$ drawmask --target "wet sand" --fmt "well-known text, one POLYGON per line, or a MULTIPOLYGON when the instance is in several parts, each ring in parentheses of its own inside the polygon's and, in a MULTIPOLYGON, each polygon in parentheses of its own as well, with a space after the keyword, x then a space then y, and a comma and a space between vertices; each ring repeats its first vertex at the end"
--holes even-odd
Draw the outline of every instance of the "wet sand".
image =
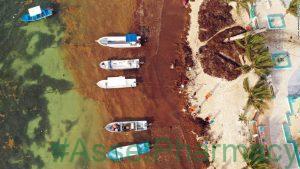
POLYGON ((103 143, 107 148, 113 145, 139 142, 148 140, 154 143, 156 138, 169 138, 173 144, 170 152, 159 154, 156 161, 150 160, 155 156, 154 152, 144 156, 137 162, 126 160, 119 163, 106 162, 89 164, 90 168, 135 168, 203 168, 203 164, 187 159, 187 152, 183 150, 177 152, 175 146, 176 140, 192 147, 192 153, 195 149, 196 143, 195 136, 190 132, 199 130, 196 124, 190 120, 188 115, 180 111, 185 105, 185 96, 177 94, 176 83, 185 73, 181 66, 172 71, 169 66, 177 59, 180 65, 184 65, 178 48, 185 38, 188 21, 188 10, 184 8, 179 0, 136 1, 128 0, 117 0, 107 1, 92 0, 86 1, 74 0, 64 14, 67 31, 64 49, 66 55, 66 65, 72 72, 77 82, 78 91, 83 95, 100 103, 97 118, 91 114, 90 125, 91 131, 84 134, 90 145, 97 143, 103 143), (94 42, 98 37, 114 34, 124 34, 130 32, 144 33, 148 38, 148 42, 140 49, 114 49, 102 47, 94 42), (115 134, 107 133, 103 128, 106 123, 117 120, 140 119, 150 119, 154 123, 150 131, 137 133, 123 134, 115 134), (145 63, 139 71, 111 71, 101 70, 98 66, 100 61, 112 58, 116 59, 135 58, 135 57, 144 59, 145 63), (124 74, 128 77, 138 77, 139 83, 136 89, 104 90, 97 87, 96 82, 109 76, 118 76, 124 74), (180 158, 176 159, 176 152, 180 153, 180 158))

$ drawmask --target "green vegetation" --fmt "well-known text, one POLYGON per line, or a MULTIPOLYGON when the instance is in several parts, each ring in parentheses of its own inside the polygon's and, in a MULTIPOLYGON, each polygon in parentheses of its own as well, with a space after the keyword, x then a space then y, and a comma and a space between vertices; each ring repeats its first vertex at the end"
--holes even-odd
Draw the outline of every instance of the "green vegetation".
POLYGON ((266 101, 270 100, 272 97, 273 96, 269 85, 267 81, 265 79, 261 79, 256 83, 254 87, 250 87, 248 78, 246 78, 243 83, 243 86, 245 90, 249 95, 248 100, 246 106, 246 108, 250 108, 248 107, 252 106, 257 110, 260 112, 263 112, 263 109, 267 107, 267 105, 266 101))
POLYGON ((239 115, 239 121, 240 121, 247 125, 249 121, 246 113, 243 113, 239 115))
POLYGON ((241 154, 247 165, 248 166, 243 167, 243 169, 270 169, 271 167, 269 163, 269 160, 266 154, 265 153, 264 148, 262 145, 256 144, 252 144, 252 145, 244 150, 242 150, 240 149, 241 154))
MULTIPOLYGON (((247 59, 246 63, 239 68, 245 73, 249 73, 252 69, 259 77, 258 82, 252 87, 250 86, 248 78, 244 79, 243 84, 244 89, 248 94, 248 99, 245 108, 246 112, 239 115, 239 121, 244 122, 247 126, 248 122, 247 112, 251 106, 255 109, 255 113, 254 118, 256 118, 258 114, 256 113, 263 113, 268 106, 267 102, 273 97, 273 93, 271 89, 270 85, 267 81, 266 78, 271 72, 274 65, 270 54, 265 44, 265 38, 261 35, 256 34, 252 35, 248 33, 245 33, 245 38, 236 41, 237 46, 238 45, 245 50, 243 54, 247 59)), ((243 169, 269 169, 270 167, 268 158, 266 158, 265 154, 264 147, 260 145, 253 145, 248 148, 241 153, 247 165, 243 169)))
POLYGON ((255 2, 257 1, 255 0, 226 0, 227 3, 234 2, 236 3, 236 9, 238 14, 241 14, 241 9, 245 9, 247 12, 248 14, 249 12, 249 5, 254 3, 255 2))
POLYGON ((289 6, 289 7, 286 12, 291 14, 295 16, 297 16, 297 9, 298 3, 300 6, 300 0, 292 0, 292 1, 289 6))
POLYGON ((242 40, 237 40, 236 42, 239 46, 243 48, 245 52, 244 54, 251 63, 250 65, 246 64, 240 67, 244 73, 247 73, 253 69, 254 69, 255 73, 261 77, 265 77, 271 73, 271 70, 274 66, 271 56, 268 50, 265 45, 265 38, 262 36, 257 34, 255 35, 251 35, 247 33, 246 32, 244 39, 242 40))
POLYGON ((271 72, 274 65, 270 54, 267 47, 265 45, 265 38, 261 35, 255 34, 257 35, 250 35, 249 33, 245 33, 245 37, 241 40, 237 40, 235 43, 244 49, 244 54, 250 64, 246 64, 242 65, 239 69, 241 69, 245 73, 249 73, 252 69, 261 79, 253 86, 255 87, 250 87, 248 78, 245 79, 243 85, 245 90, 249 95, 246 107, 247 111, 250 106, 254 107, 258 112, 262 113, 267 106, 267 101, 273 97, 271 88, 269 84, 266 80, 266 78, 271 72))

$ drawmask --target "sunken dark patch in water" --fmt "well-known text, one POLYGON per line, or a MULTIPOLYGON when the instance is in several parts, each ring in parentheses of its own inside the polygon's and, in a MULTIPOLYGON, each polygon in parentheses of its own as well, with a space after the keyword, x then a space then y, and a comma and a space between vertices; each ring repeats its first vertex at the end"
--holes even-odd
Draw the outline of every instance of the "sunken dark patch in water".
POLYGON ((65 131, 68 132, 77 124, 79 120, 77 119, 75 120, 71 121, 73 120, 68 120, 62 121, 66 126, 65 127, 65 131))
POLYGON ((62 93, 66 90, 64 89, 73 86, 68 82, 64 80, 58 80, 42 74, 41 69, 38 65, 35 65, 27 71, 25 77, 17 77, 15 73, 12 69, 2 68, 0 76, 1 80, 0 85, 1 97, 0 108, 3 119, 1 123, 2 126, 0 132, 0 146, 1 148, 0 155, 4 161, 8 161, 13 157, 20 162, 12 163, 8 162, 1 165, 1 168, 30 168, 29 166, 33 164, 31 160, 37 160, 35 157, 26 155, 27 152, 22 151, 22 145, 29 145, 34 142, 40 145, 44 143, 45 139, 45 135, 51 132, 51 128, 49 124, 47 105, 48 103, 44 95, 44 94, 49 87, 54 91, 62 93), (41 118, 37 128, 35 129, 33 138, 29 138, 26 133, 29 122, 37 117, 41 118), (10 148, 7 143, 10 138, 14 140, 14 146, 10 148), (27 84, 24 82, 35 80, 37 84, 27 84), (31 77, 27 79, 26 77, 31 77))
MULTIPOLYGON (((0 168, 11 169, 30 169, 33 165, 38 168, 42 168, 44 163, 39 156, 34 156, 33 152, 27 148, 34 143, 42 146, 45 142, 45 136, 51 132, 48 115, 49 113, 47 108, 48 102, 44 95, 48 91, 63 93, 68 89, 72 87, 71 83, 65 80, 53 78, 44 74, 41 66, 36 64, 26 70, 24 76, 17 75, 17 71, 12 66, 13 62, 17 59, 30 61, 39 55, 45 49, 56 43, 54 35, 42 33, 38 33, 26 35, 26 31, 21 29, 20 26, 25 25, 15 18, 19 18, 29 6, 33 6, 39 4, 44 8, 50 4, 45 1, 35 1, 36 4, 26 4, 20 0, 11 0, 7 1, 0 1, 0 24, 6 26, 1 26, 0 31, 0 101, 0 158, 1 156, 0 168), (37 127, 34 131, 34 135, 32 138, 27 135, 28 123, 38 117, 41 119, 37 127), (26 50, 30 41, 33 36, 38 36, 38 42, 35 44, 33 53, 29 54, 26 50)), ((57 21, 53 21, 50 17, 47 21, 49 25, 54 24, 58 24, 57 21)))

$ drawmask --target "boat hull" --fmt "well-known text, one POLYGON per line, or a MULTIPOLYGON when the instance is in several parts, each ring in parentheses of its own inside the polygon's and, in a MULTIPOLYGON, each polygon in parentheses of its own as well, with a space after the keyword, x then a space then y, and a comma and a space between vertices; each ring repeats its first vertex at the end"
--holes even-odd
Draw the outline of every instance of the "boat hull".
POLYGON ((100 45, 112 48, 137 48, 141 47, 141 44, 116 44, 102 45, 102 44, 100 45))
POLYGON ((107 158, 114 161, 119 161, 125 158, 131 157, 132 156, 136 156, 148 153, 150 152, 150 143, 148 142, 143 142, 145 143, 134 144, 120 147, 113 149, 106 154, 107 158))
POLYGON ((99 64, 100 68, 108 70, 123 70, 136 69, 140 68, 140 63, 139 59, 133 59, 131 60, 112 60, 104 61, 99 64))
POLYGON ((107 37, 103 37, 95 41, 98 43, 103 46, 114 48, 137 48, 141 47, 141 46, 140 39, 141 41, 141 36, 137 36, 136 39, 136 41, 132 41, 128 42, 126 39, 126 36, 105 36, 107 37))
POLYGON ((125 79, 125 77, 121 77, 123 76, 119 77, 110 77, 106 80, 100 80, 97 84, 100 88, 107 89, 112 89, 129 88, 133 88, 137 86, 137 82, 136 79, 125 79))
POLYGON ((44 19, 52 15, 53 15, 53 10, 51 9, 43 9, 41 14, 35 16, 31 16, 28 14, 23 15, 21 19, 23 22, 31 22, 38 21, 42 19, 44 19))
POLYGON ((118 133, 134 131, 146 131, 148 129, 148 125, 149 125, 147 121, 143 120, 141 121, 130 121, 114 122, 110 123, 105 126, 105 129, 110 132, 118 133))

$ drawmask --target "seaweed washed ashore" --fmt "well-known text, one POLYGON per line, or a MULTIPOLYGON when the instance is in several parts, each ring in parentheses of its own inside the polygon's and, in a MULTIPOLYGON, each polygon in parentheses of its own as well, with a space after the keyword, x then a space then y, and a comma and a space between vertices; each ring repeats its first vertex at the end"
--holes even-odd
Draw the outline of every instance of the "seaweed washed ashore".
POLYGON ((204 71, 206 73, 213 76, 229 80, 233 80, 240 76, 242 72, 238 69, 241 65, 239 54, 244 50, 237 45, 233 42, 224 42, 225 39, 242 33, 246 32, 246 30, 240 26, 234 25, 234 21, 230 12, 233 8, 225 2, 221 2, 218 0, 204 0, 200 7, 198 20, 199 26, 199 40, 207 43, 199 49, 199 54, 201 54, 200 60, 204 71))
MULTIPOLYGON (((118 135, 114 135, 106 133, 101 133, 99 137, 110 137, 111 139, 104 139, 104 144, 108 146, 119 143, 126 145, 147 140, 153 141, 158 137, 164 136, 173 139, 175 144, 176 139, 184 139, 187 144, 196 147, 196 140, 190 130, 197 132, 200 130, 197 123, 191 121, 188 114, 180 112, 185 104, 185 93, 178 95, 178 89, 183 82, 187 84, 186 71, 186 66, 192 66, 191 57, 185 57, 185 53, 191 53, 186 42, 186 35, 188 24, 188 10, 182 6, 181 1, 168 1, 164 0, 152 1, 139 1, 137 2, 129 0, 121 1, 122 0, 114 1, 120 6, 118 14, 111 10, 112 6, 112 2, 102 1, 89 1, 89 3, 82 3, 78 0, 75 3, 73 8, 68 9, 68 14, 64 16, 67 29, 66 44, 64 48, 67 55, 67 64, 76 79, 81 94, 98 102, 103 102, 105 106, 100 113, 106 116, 102 119, 96 119, 95 122, 105 124, 126 119, 152 119, 154 127, 148 132, 140 134, 118 135), (115 50, 94 45, 88 45, 95 41, 95 37, 101 37, 109 35, 124 34, 132 32, 146 37, 147 41, 141 48, 128 50, 122 49, 115 50), (111 91, 85 87, 97 82, 100 79, 106 79, 106 77, 119 76, 121 74, 127 77, 135 77, 142 82, 133 89, 115 90, 111 91), (145 62, 139 71, 134 70, 121 72, 99 70, 97 64, 105 60, 137 59, 135 58, 145 58, 145 62), (98 11, 108 11, 96 17, 92 17, 98 11), (79 42, 88 44, 86 45, 71 45, 79 42), (170 64, 174 64, 174 69, 170 69, 170 64), (81 4, 78 8, 75 4, 81 4), (91 18, 89 21, 84 18, 91 18), (110 16, 114 16, 113 21, 110 16), (176 22, 171 18, 176 18, 176 22), (78 13, 81 14, 79 18, 78 13)), ((149 167, 162 168, 166 165, 175 168, 190 168, 194 166, 206 166, 205 162, 193 161, 186 159, 187 155, 183 153, 179 160, 174 160, 171 154, 164 154, 160 155, 160 164, 147 164, 149 167)), ((132 164, 128 161, 122 161, 122 164, 118 163, 109 163, 109 166, 115 168, 130 168, 132 164)), ((144 166, 144 158, 140 157, 140 162, 134 164, 137 167, 144 166)), ((98 166, 95 164, 90 164, 90 166, 98 166)))
MULTIPOLYGON (((185 40, 188 20, 186 9, 182 6, 180 1, 161 1, 154 2, 122 2, 127 4, 122 8, 132 21, 128 21, 120 15, 109 21, 105 15, 86 21, 94 12, 105 7, 109 8, 112 3, 103 1, 101 7, 97 1, 90 1, 79 6, 74 5, 63 14, 67 32, 63 47, 67 55, 66 64, 71 71, 76 80, 76 87, 79 86, 78 90, 83 96, 105 104, 105 108, 99 108, 99 113, 107 115, 104 119, 96 119, 90 123, 97 124, 101 120, 108 122, 115 118, 137 118, 154 116, 154 122, 158 127, 161 122, 165 122, 165 127, 157 128, 141 137, 135 134, 129 136, 122 136, 115 140, 124 140, 128 139, 132 142, 137 142, 143 139, 151 140, 162 135, 175 139, 178 135, 190 145, 196 145, 191 129, 199 133, 198 124, 202 124, 202 130, 207 127, 207 123, 198 119, 195 124, 190 120, 187 113, 179 112, 184 104, 185 95, 178 95, 178 88, 182 84, 187 84, 188 80, 185 75, 186 67, 193 67, 191 52, 185 40), (140 55, 147 56, 144 70, 140 72, 135 71, 122 73, 129 76, 143 77, 143 83, 135 90, 128 90, 111 92, 97 91, 95 87, 89 88, 85 87, 95 83, 96 79, 103 78, 109 74, 100 71, 96 67, 101 60, 116 56, 120 58, 121 54, 131 58, 140 55), (145 27, 148 31, 148 42, 142 50, 115 50, 105 49, 89 43, 97 36, 106 35, 114 31, 124 33, 130 31, 145 33, 140 29, 145 27), (74 13, 67 16, 71 10, 79 11, 84 14, 80 17, 74 13), (115 25, 124 24, 124 28, 113 27, 111 23, 116 21, 115 25), (171 18, 177 17, 178 22, 174 23, 171 18), (169 65, 173 63, 175 69, 169 69, 169 65), (89 31, 101 26, 101 30, 89 31), (134 101, 131 96, 140 96, 134 101), (79 45, 78 41, 83 42, 87 45, 79 45), (157 112, 150 112, 154 107, 157 112), (171 38, 175 43, 169 43, 171 38), (138 16, 134 20, 132 16, 138 16), (159 11, 156 15, 154 11, 159 11)), ((38 86, 32 85, 41 95, 33 96, 45 104, 38 104, 43 107, 42 121, 37 129, 36 139, 41 139, 40 145, 45 141, 45 135, 52 130, 47 119, 47 101, 42 95, 48 92, 49 88, 52 88, 51 92, 57 92, 62 94, 73 87, 71 83, 62 79, 56 79, 43 73, 43 68, 38 65, 32 65, 32 68, 26 69, 24 77, 16 77, 17 81, 23 83, 9 83, 3 85, 10 86, 18 86, 16 89, 4 88, 8 91, 17 90, 20 86, 20 91, 26 91, 27 86, 32 87, 25 82, 30 81, 39 82, 38 86)), ((213 61, 208 65, 213 68, 215 64, 223 63, 228 67, 222 67, 225 71, 216 73, 212 70, 206 70, 216 75, 221 74, 220 76, 229 80, 236 78, 240 72, 234 70, 239 63, 235 54, 225 49, 235 45, 230 43, 226 44, 221 43, 227 33, 233 35, 245 31, 239 27, 234 27, 219 33, 219 31, 228 26, 231 20, 227 18, 224 25, 212 31, 211 36, 206 38, 207 42, 205 47, 201 48, 202 60, 208 62, 207 56, 213 61)), ((32 59, 42 53, 43 49, 56 46, 62 44, 54 41, 55 35, 49 36, 41 40, 48 42, 47 38, 52 38, 52 43, 36 43, 48 46, 38 46, 41 51, 34 51, 33 54, 28 54, 32 59)), ((3 143, 7 143, 6 148, 10 148, 19 143, 20 139, 7 134, 3 143)), ((178 162, 171 165, 176 167, 204 166, 208 164, 193 162, 184 163, 178 162)), ((33 102, 32 112, 28 110, 29 114, 36 116, 38 103, 33 102)), ((6 68, 10 66, 9 62, 4 68, 8 70, 8 75, 15 77, 14 70, 6 68)), ((30 159, 26 165, 36 165, 40 167, 44 164, 38 156, 38 163, 30 164, 30 159)), ((110 164, 117 167, 130 167, 130 164, 125 162, 124 165, 110 164)), ((167 154, 161 157, 169 164, 171 160, 167 154)), ((101 133, 99 137, 117 137, 101 133)), ((26 50, 22 49, 19 55, 26 56, 26 50)), ((110 140, 105 143, 110 145, 116 143, 110 140)), ((24 129, 32 118, 25 118, 27 120, 24 129)), ((228 8, 221 3, 221 7, 225 7, 228 13, 228 8)), ((17 55, 9 53, 13 58, 17 55)), ((1 114, 1 118, 9 117, 1 114)), ((11 106, 21 104, 17 102, 11 106)), ((162 166, 152 164, 156 167, 162 166)), ((93 164, 83 164, 88 166, 93 164)), ((80 4, 80 1, 74 2, 80 4)))

